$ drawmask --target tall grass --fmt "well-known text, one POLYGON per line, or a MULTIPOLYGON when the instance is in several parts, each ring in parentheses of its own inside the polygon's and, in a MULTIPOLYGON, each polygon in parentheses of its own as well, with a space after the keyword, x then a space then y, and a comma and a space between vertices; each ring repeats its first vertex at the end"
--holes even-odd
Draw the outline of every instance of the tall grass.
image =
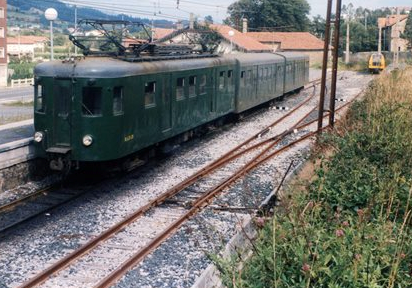
POLYGON ((314 179, 300 191, 292 190, 274 216, 261 231, 254 256, 247 262, 242 270, 227 268, 237 266, 232 262, 218 261, 217 263, 224 275, 225 283, 228 287, 323 287, 333 288, 344 287, 412 287, 412 234, 411 230, 412 158, 412 70, 383 75, 371 85, 363 100, 353 106, 345 122, 337 129, 336 133, 327 135, 321 148, 335 153, 330 157, 318 156, 322 159, 315 171, 314 179))

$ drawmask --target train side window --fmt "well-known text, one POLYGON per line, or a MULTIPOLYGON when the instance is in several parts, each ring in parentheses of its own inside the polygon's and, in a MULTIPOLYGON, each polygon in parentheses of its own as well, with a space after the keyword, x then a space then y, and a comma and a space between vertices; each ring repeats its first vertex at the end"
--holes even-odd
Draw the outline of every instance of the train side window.
POLYGON ((113 113, 114 115, 118 115, 123 113, 123 87, 114 87, 113 92, 113 113))
POLYGON ((228 72, 227 70, 227 80, 229 89, 231 90, 233 85, 234 85, 233 80, 233 70, 229 70, 228 72))
POLYGON ((150 81, 152 82, 146 82, 145 85, 145 107, 151 107, 155 106, 155 100, 156 86, 156 82, 154 81, 150 81))
POLYGON ((245 87, 246 79, 246 71, 241 71, 240 78, 241 78, 240 81, 240 85, 241 87, 245 87))
POLYGON ((204 94, 206 93, 206 89, 207 79, 206 75, 201 75, 200 77, 199 90, 199 94, 204 94))
POLYGON ((252 84, 253 73, 252 75, 252 70, 248 70, 247 73, 247 82, 246 80, 247 85, 252 86, 253 82, 252 84))
POLYGON ((281 75, 282 75, 283 70, 283 66, 278 66, 277 74, 280 76, 281 75))
POLYGON ((225 72, 223 71, 222 70, 219 74, 219 90, 223 90, 225 86, 225 72))
POLYGON ((269 77, 269 69, 266 67, 264 71, 264 80, 269 80, 268 75, 269 77))
POLYGON ((35 100, 36 98, 35 106, 36 112, 41 113, 45 113, 45 97, 42 85, 36 85, 35 88, 35 100))
POLYGON ((84 87, 83 89, 82 102, 82 114, 85 116, 100 116, 102 113, 102 88, 100 87, 84 87))
POLYGON ((176 99, 179 100, 183 100, 185 98, 184 94, 185 78, 183 77, 179 77, 181 78, 177 78, 176 85, 176 99))
POLYGON ((195 97, 196 95, 196 84, 197 80, 196 78, 198 77, 194 76, 189 76, 189 97, 195 97))

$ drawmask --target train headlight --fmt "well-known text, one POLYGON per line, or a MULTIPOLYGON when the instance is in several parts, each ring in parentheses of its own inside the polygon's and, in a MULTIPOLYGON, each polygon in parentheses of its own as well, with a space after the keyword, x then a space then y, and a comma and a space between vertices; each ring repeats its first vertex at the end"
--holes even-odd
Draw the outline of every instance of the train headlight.
POLYGON ((85 135, 82 140, 83 145, 87 147, 91 145, 93 143, 93 139, 91 135, 85 135))
POLYGON ((35 132, 34 137, 34 141, 38 143, 39 143, 43 140, 44 136, 44 133, 42 132, 35 132))

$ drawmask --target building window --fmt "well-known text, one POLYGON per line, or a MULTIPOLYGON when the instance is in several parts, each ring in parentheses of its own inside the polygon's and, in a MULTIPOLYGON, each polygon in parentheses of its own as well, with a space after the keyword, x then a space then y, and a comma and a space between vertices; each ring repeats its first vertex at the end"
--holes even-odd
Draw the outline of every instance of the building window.
POLYGON ((113 94, 113 113, 114 115, 118 115, 123 113, 123 87, 114 87, 113 94))
POLYGON ((4 18, 4 8, 2 7, 0 7, 0 19, 3 18, 4 18))
POLYGON ((145 85, 145 106, 148 107, 153 107, 155 104, 155 98, 156 86, 156 82, 154 81, 150 82, 146 82, 145 85))
POLYGON ((179 78, 177 78, 176 85, 176 99, 179 100, 183 100, 184 98, 184 94, 185 78, 183 77, 179 78))
POLYGON ((5 31, 4 27, 0 27, 0 38, 4 38, 5 36, 5 31))
POLYGON ((195 97, 196 95, 196 76, 189 76, 189 97, 195 97))
POLYGON ((0 58, 5 58, 5 54, 4 47, 0 47, 0 58))

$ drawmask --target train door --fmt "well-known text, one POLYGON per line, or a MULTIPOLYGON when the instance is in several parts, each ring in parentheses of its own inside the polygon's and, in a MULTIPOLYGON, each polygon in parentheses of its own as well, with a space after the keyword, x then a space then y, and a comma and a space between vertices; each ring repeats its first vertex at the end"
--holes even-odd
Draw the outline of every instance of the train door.
POLYGON ((72 126, 71 121, 71 104, 73 93, 73 84, 71 79, 56 79, 53 91, 53 95, 52 99, 54 99, 53 104, 53 137, 51 140, 51 146, 70 146, 71 140, 71 130, 72 126))
POLYGON ((161 123, 161 129, 163 133, 170 131, 172 127, 172 111, 171 90, 171 76, 166 74, 163 78, 162 82, 161 93, 162 108, 161 123))
POLYGON ((160 121, 162 109, 161 111, 160 98, 159 88, 162 84, 161 78, 156 75, 146 75, 141 77, 142 88, 141 92, 143 92, 143 109, 141 115, 139 115, 141 120, 139 129, 142 143, 152 143, 156 141, 160 132, 158 127, 162 120, 160 121))
POLYGON ((214 71, 211 76, 212 90, 211 88, 210 99, 210 112, 213 112, 210 114, 214 114, 215 111, 216 113, 216 99, 218 92, 219 85, 218 80, 219 82, 219 77, 218 75, 219 73, 217 69, 214 69, 214 71))

